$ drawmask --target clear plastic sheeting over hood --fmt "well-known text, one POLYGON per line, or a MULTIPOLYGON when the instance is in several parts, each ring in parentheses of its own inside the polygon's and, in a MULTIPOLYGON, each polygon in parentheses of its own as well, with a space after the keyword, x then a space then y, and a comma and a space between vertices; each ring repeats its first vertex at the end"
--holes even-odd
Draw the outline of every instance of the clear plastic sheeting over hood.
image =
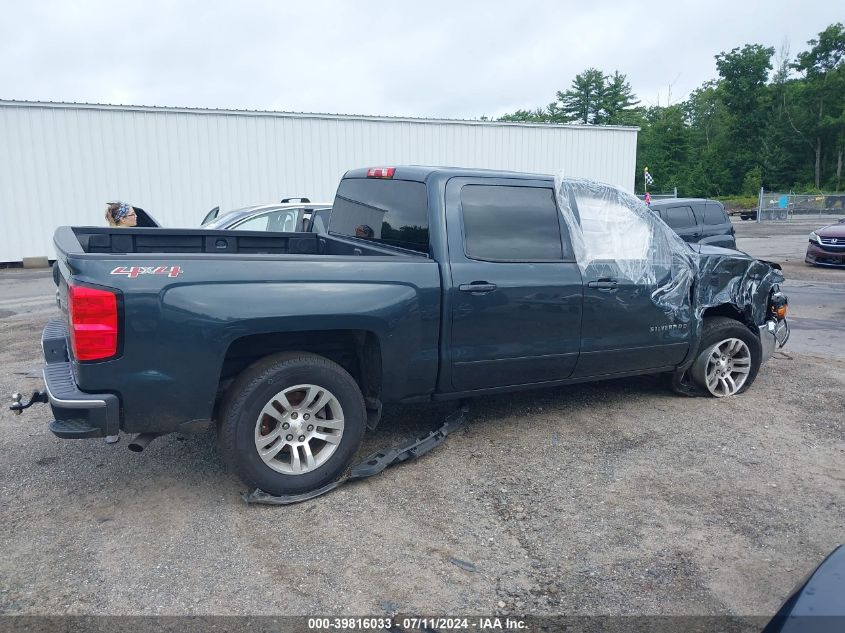
POLYGON ((774 286, 784 280, 780 271, 771 265, 737 251, 687 244, 638 198, 612 186, 591 181, 557 176, 554 182, 558 206, 568 229, 577 262, 585 279, 624 278, 633 284, 647 288, 653 302, 678 322, 698 322, 708 307, 730 304, 759 326, 765 321, 769 294, 774 286))

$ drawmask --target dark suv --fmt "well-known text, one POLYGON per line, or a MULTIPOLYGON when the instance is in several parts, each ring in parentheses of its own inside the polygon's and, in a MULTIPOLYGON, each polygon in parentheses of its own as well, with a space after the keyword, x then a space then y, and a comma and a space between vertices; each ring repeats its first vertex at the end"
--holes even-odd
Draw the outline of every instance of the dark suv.
POLYGON ((674 198, 651 201, 650 208, 686 242, 698 243, 727 248, 736 249, 735 232, 731 222, 722 204, 715 200, 684 198, 674 198))

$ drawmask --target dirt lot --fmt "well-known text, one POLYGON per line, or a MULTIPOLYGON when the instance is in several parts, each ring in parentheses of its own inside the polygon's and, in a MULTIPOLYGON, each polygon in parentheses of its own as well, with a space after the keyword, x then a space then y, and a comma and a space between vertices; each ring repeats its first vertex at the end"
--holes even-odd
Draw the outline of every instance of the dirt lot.
MULTIPOLYGON (((98 440, 63 442, 48 432, 49 409, 42 405, 19 417, 0 414, 0 612, 39 614, 438 614, 511 612, 530 614, 771 614, 797 581, 845 538, 845 271, 809 269, 799 262, 809 228, 796 224, 769 226, 737 222, 741 249, 785 263, 795 328, 791 345, 766 365, 749 393, 725 400, 676 397, 654 376, 482 399, 472 402, 470 425, 428 456, 309 503, 286 508, 246 506, 241 499, 242 486, 223 475, 215 453, 213 435, 160 437, 141 455, 98 440)), ((40 334, 44 322, 55 314, 47 272, 6 271, 0 274, 0 362, 0 392, 39 388, 40 334)), ((438 426, 448 407, 390 409, 379 434, 368 438, 364 452, 438 426)))

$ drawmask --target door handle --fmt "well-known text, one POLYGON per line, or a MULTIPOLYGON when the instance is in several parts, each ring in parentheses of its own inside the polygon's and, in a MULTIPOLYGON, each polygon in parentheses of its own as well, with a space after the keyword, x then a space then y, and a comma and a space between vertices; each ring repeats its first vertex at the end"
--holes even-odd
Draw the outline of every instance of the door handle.
POLYGON ((613 290, 617 288, 618 284, 617 280, 613 279, 599 279, 601 280, 587 282, 588 287, 597 289, 602 290, 613 290))
POLYGON ((462 284, 458 286, 459 291, 464 292, 483 294, 489 293, 497 289, 497 285, 495 284, 484 282, 473 282, 469 284, 462 284))

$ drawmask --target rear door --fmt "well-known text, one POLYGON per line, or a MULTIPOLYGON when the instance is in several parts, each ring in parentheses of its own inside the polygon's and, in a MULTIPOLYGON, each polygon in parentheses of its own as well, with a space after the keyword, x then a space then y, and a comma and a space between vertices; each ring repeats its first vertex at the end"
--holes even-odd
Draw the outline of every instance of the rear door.
POLYGON ((660 209, 660 214, 665 223, 669 226, 686 242, 694 243, 698 241, 701 236, 699 231, 697 222, 694 213, 689 205, 676 205, 678 206, 664 207, 660 209))
POLYGON ((702 235, 699 243, 728 248, 736 248, 734 227, 720 202, 709 200, 701 203, 701 213, 702 235))
POLYGON ((450 321, 449 348, 452 388, 463 391, 564 379, 572 374, 579 354, 582 298, 581 275, 557 207, 551 182, 518 179, 452 178, 446 186, 447 232, 452 284, 448 291, 450 321))

